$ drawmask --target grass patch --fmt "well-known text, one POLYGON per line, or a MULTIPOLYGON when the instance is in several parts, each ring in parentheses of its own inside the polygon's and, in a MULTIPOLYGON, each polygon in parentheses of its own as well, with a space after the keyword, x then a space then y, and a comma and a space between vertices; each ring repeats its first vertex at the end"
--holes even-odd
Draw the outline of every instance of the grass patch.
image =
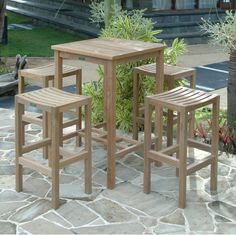
POLYGON ((26 55, 30 57, 49 57, 53 56, 53 52, 51 49, 51 45, 69 42, 72 41, 77 41, 82 39, 80 36, 68 33, 54 28, 49 26, 42 25, 36 22, 31 18, 18 15, 8 12, 8 24, 21 24, 23 23, 32 24, 36 26, 33 30, 17 29, 12 30, 8 30, 8 45, 0 45, 0 57, 11 57, 17 54, 22 54, 26 55))
POLYGON ((28 23, 32 23, 35 21, 32 18, 21 15, 15 14, 11 12, 8 11, 6 14, 8 17, 8 24, 13 24, 28 23))

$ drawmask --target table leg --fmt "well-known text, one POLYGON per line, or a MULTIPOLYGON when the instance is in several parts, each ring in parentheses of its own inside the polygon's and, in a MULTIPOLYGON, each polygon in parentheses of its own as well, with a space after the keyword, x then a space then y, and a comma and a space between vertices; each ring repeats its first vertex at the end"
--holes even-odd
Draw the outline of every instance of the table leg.
POLYGON ((159 93, 163 92, 164 86, 164 50, 160 50, 156 58, 156 81, 159 81, 156 84, 156 89, 157 93, 159 93))
POLYGON ((115 116, 116 112, 116 81, 115 64, 112 62, 107 62, 105 65, 104 69, 105 73, 104 80, 105 85, 103 86, 107 89, 104 90, 104 99, 105 106, 104 104, 107 124, 107 141, 108 139, 107 148, 107 188, 112 189, 115 187, 115 164, 116 142, 116 125, 115 120, 116 120, 115 116))
MULTIPOLYGON (((160 50, 156 58, 156 92, 159 93, 163 92, 164 84, 164 50, 161 51, 160 50)), ((162 135, 163 127, 162 122, 156 117, 162 117, 163 115, 163 109, 160 107, 159 107, 155 109, 155 134, 158 138, 155 143, 155 149, 156 151, 160 151, 162 147, 162 135)), ((156 162, 155 164, 156 166, 160 166, 163 164, 160 162, 156 162)))
POLYGON ((60 58, 60 53, 57 51, 54 52, 55 68, 55 77, 54 86, 59 89, 62 89, 62 72, 63 60, 61 56, 60 58))
MULTIPOLYGON (((60 53, 57 51, 54 52, 55 67, 55 71, 54 86, 59 89, 63 89, 63 79, 62 75, 63 71, 63 59, 64 58, 60 57, 60 53)), ((63 146, 63 114, 60 114, 59 120, 59 124, 60 140, 60 146, 63 146)))

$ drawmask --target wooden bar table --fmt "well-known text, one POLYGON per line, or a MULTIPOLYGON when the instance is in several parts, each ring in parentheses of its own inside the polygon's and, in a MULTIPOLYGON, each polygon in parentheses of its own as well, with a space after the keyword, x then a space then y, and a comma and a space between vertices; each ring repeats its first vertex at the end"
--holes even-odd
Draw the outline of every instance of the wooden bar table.
MULTIPOLYGON (((96 139, 107 145, 107 187, 112 190, 115 186, 115 178, 116 174, 115 169, 115 161, 116 157, 124 155, 130 152, 134 151, 143 146, 143 144, 135 140, 129 140, 126 138, 116 136, 116 122, 115 118, 116 110, 116 65, 145 59, 154 58, 156 61, 156 75, 159 81, 156 88, 158 92, 163 92, 164 75, 163 77, 164 69, 164 50, 165 46, 162 44, 120 39, 106 38, 96 38, 87 40, 79 41, 57 45, 53 45, 52 48, 54 50, 55 62, 55 87, 62 89, 62 73, 63 59, 77 59, 93 63, 99 64, 104 66, 104 126, 105 133, 96 139), (128 141, 129 144, 125 149, 121 142, 128 141)), ((96 133, 100 133, 98 129, 92 128, 96 133)))

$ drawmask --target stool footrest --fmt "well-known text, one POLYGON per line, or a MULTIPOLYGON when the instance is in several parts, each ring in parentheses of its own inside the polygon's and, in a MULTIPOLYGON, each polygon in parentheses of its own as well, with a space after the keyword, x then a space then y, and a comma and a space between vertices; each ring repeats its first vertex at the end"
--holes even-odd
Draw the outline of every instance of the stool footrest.
POLYGON ((199 149, 207 152, 211 152, 211 145, 204 143, 199 142, 189 138, 188 137, 187 142, 188 146, 191 147, 199 149))
MULTIPOLYGON (((116 147, 118 150, 116 153, 116 157, 124 156, 125 155, 131 152, 141 150, 143 147, 143 142, 135 140, 132 139, 127 137, 121 136, 116 136, 116 147), (123 142, 125 143, 122 143, 123 142)), ((105 145, 107 145, 107 132, 101 129, 96 128, 92 128, 92 139, 105 145)), ((84 132, 85 131, 81 130, 77 132, 79 135, 80 136, 84 136, 84 132)), ((104 126, 104 123, 101 125, 104 126)), ((100 126, 99 124, 96 126, 100 126)))
POLYGON ((179 168, 179 160, 165 154, 160 152, 157 152, 153 150, 149 150, 147 154, 149 158, 155 161, 160 161, 171 165, 177 167, 175 168, 179 168))
POLYGON ((142 142, 138 142, 137 144, 129 147, 125 147, 127 148, 121 150, 117 152, 116 153, 116 157, 120 157, 125 155, 131 152, 141 150, 143 149, 144 143, 142 142))
POLYGON ((74 163, 78 161, 83 160, 87 157, 88 153, 88 151, 82 150, 79 154, 77 153, 71 152, 62 148, 60 148, 60 155, 63 156, 63 160, 62 158, 59 162, 59 167, 62 168, 67 165, 70 164, 74 163))
POLYGON ((158 152, 164 153, 162 154, 170 155, 177 152, 179 148, 179 146, 180 145, 177 144, 167 147, 164 149, 158 152))
POLYGON ((44 147, 51 144, 51 139, 49 138, 45 138, 45 139, 38 141, 35 142, 27 145, 24 145, 22 148, 22 152, 23 154, 31 151, 37 149, 44 147))
POLYGON ((78 130, 71 132, 67 134, 64 134, 62 138, 63 141, 69 139, 70 139, 74 137, 81 136, 79 137, 84 137, 85 136, 84 132, 81 131, 83 130, 78 130))
POLYGON ((192 173, 201 169, 202 168, 207 166, 211 164, 214 159, 214 157, 213 159, 211 155, 207 157, 205 157, 205 158, 201 160, 191 164, 187 166, 187 175, 191 174, 192 173))
POLYGON ((80 123, 80 119, 76 118, 70 120, 68 120, 64 122, 63 123, 63 128, 65 128, 69 127, 73 125, 79 124, 80 123))
POLYGON ((37 125, 42 126, 43 120, 42 122, 42 118, 39 118, 43 116, 42 115, 35 117, 27 115, 22 115, 22 120, 27 123, 29 124, 32 123, 37 125))
MULTIPOLYGON (((96 128, 92 128, 92 139, 96 141, 100 142, 106 145, 107 145, 107 132, 103 130, 96 128)), ((119 149, 123 149, 127 146, 123 146, 125 145, 118 143, 121 142, 125 139, 122 137, 116 136, 116 147, 119 149)))
POLYGON ((50 168, 45 165, 40 164, 36 162, 33 160, 26 158, 22 156, 23 157, 19 157, 19 164, 20 164, 33 170, 41 172, 43 174, 48 175, 46 176, 51 176, 51 168, 50 168))

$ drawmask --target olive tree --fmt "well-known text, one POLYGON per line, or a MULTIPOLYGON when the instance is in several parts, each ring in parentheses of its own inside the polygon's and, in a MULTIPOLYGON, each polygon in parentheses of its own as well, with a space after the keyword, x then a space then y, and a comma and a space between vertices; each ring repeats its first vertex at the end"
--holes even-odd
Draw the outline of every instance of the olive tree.
POLYGON ((204 21, 201 27, 203 31, 209 34, 211 44, 217 45, 225 49, 229 54, 229 77, 227 87, 227 96, 228 100, 227 109, 227 123, 229 127, 236 128, 236 14, 231 11, 226 11, 226 16, 224 20, 222 20, 218 23, 214 23, 207 20, 202 20, 204 21))

